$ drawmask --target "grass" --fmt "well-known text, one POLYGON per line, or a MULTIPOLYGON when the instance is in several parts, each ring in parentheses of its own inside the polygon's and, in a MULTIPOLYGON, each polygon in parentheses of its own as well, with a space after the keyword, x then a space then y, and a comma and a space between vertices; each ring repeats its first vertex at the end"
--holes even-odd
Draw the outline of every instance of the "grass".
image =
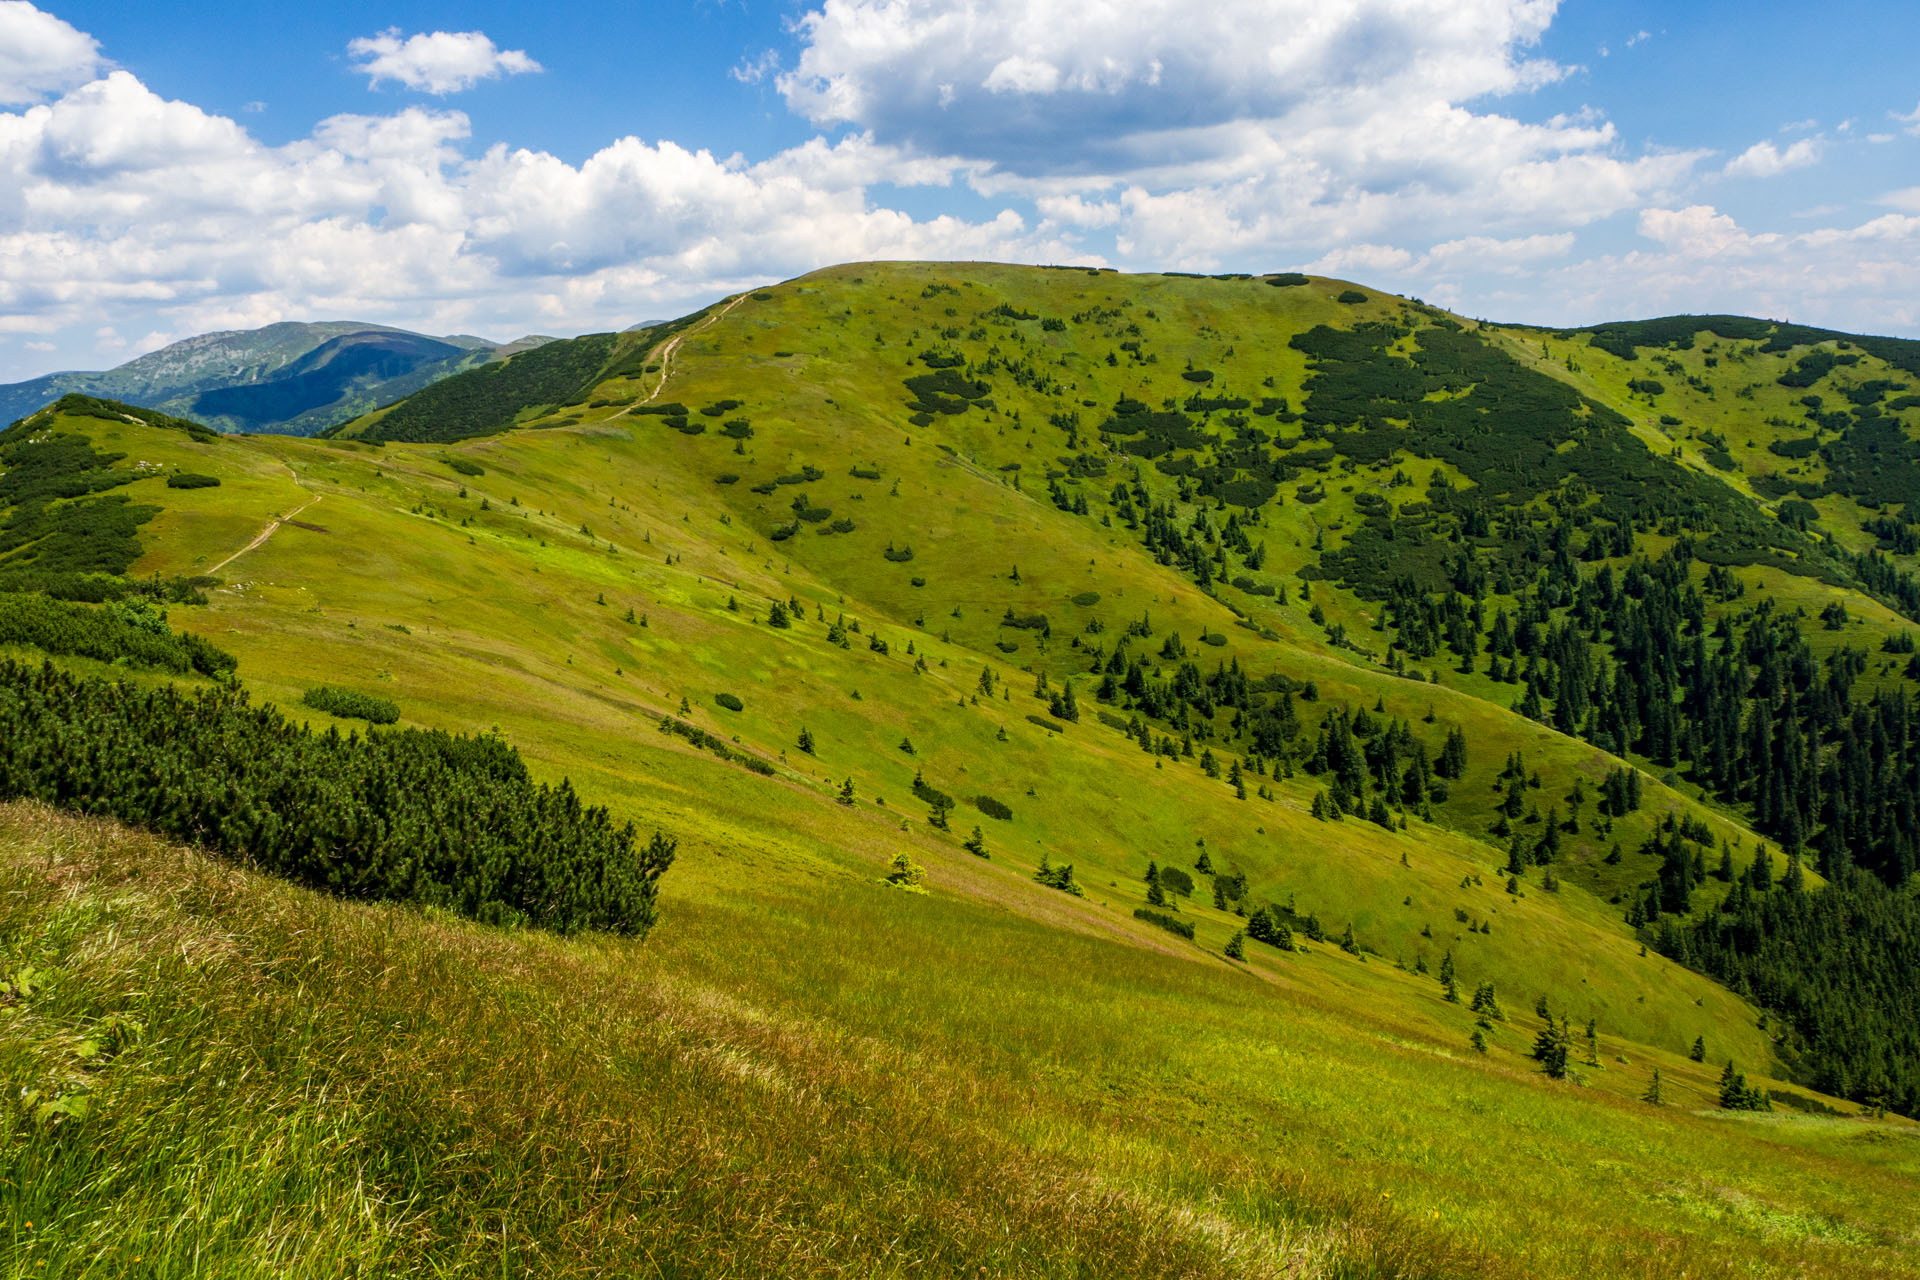
POLYGON ((1486 1065, 1465 1049, 1461 1012, 1396 1008, 1377 997, 1395 982, 1315 952, 1284 987, 1222 974, 1183 955, 1048 927, 938 887, 927 899, 849 883, 830 899, 770 886, 685 906, 651 944, 563 940, 326 899, 109 827, 18 805, 0 811, 0 915, 9 975, 32 969, 34 993, 7 1011, 0 1051, 10 1081, 89 1099, 85 1117, 41 1123, 8 1109, 0 1232, 8 1275, 499 1274, 617 1275, 1168 1274, 1196 1275, 1893 1274, 1909 1266, 1919 1149, 1910 1127, 1694 1113, 1714 1071, 1659 1054, 1677 1106, 1659 1109, 1538 1077, 1516 1055, 1529 1027, 1501 1031, 1486 1065))
MULTIPOLYGON (((179 434, 80 418, 68 424, 156 469, 126 492, 162 507, 137 572, 204 573, 297 507, 302 513, 223 569, 211 605, 171 615, 240 657, 243 683, 293 716, 355 728, 299 704, 309 687, 334 683, 396 702, 407 725, 505 732, 542 778, 571 777, 586 799, 682 838, 647 945, 502 934, 431 916, 334 904, 124 833, 14 807, 0 835, 6 961, 60 971, 45 1000, 0 1012, 8 1079, 93 1078, 99 1106, 82 1124, 44 1132, 11 1115, 13 1274, 734 1274, 1883 1275, 1915 1271, 1910 1207, 1920 1163, 1908 1124, 1711 1111, 1720 1065, 1768 1077, 1773 1043, 1746 1001, 1638 947, 1609 898, 1651 874, 1636 846, 1667 811, 1699 814, 1746 859, 1757 843, 1737 818, 1659 783, 1607 840, 1575 838, 1560 892, 1508 897, 1484 832, 1507 751, 1542 773, 1541 811, 1620 762, 1510 713, 1514 688, 1443 670, 1441 685, 1410 682, 1327 640, 1297 593, 1316 532, 1336 546, 1362 492, 1385 491, 1395 466, 1328 473, 1325 503, 1274 507, 1256 531, 1289 604, 1233 593, 1266 640, 1119 529, 1053 508, 1043 479, 1065 442, 1045 421, 1053 399, 1002 386, 995 408, 907 427, 904 356, 998 302, 1057 318, 1111 301, 1149 334, 1157 365, 1108 367, 1097 323, 994 330, 1005 353, 1051 364, 1089 428, 1119 394, 1176 385, 1189 358, 1222 390, 1299 397, 1298 329, 1398 313, 1397 298, 1338 305, 1339 281, 1294 288, 988 267, 869 263, 756 293, 682 338, 661 400, 742 400, 752 439, 685 435, 614 405, 565 409, 579 423, 441 446, 250 438, 197 446, 179 434), (1437 746, 1452 724, 1468 733, 1471 769, 1432 824, 1317 823, 1305 775, 1243 802, 1188 761, 1159 763, 1097 719, 1083 644, 1107 645, 1141 613, 1214 659, 1317 683, 1323 704, 1383 705, 1437 746), (1206 880, 1180 907, 1194 944, 1133 918, 1148 859, 1190 868, 1203 844, 1214 865, 1244 870, 1255 894, 1354 930, 1368 954, 1218 954, 1243 919, 1211 908, 1206 880), (1576 1085, 1544 1081, 1528 1058, 1537 996, 1600 1033, 1600 1062, 1576 1085), (1493 980, 1511 1017, 1478 1055, 1467 1014, 1412 968, 1453 951, 1465 989, 1493 980), (939 834, 909 789, 916 770, 949 795, 1000 797, 1015 817, 983 822, 990 862, 961 850, 972 809, 939 834), (772 779, 724 763, 656 727, 686 699, 690 723, 777 763, 772 779), (116 1010, 148 1028, 111 1066, 82 1072, 71 1049, 116 1010), (1035 673, 1075 682, 1083 719, 1057 735, 1028 723, 1035 673), (857 528, 768 541, 799 491, 857 528), (1031 883, 1041 856, 1074 863, 1085 901, 1031 883), (926 898, 879 885, 900 851, 929 870, 926 898), (1006 609, 1051 617, 1053 639, 996 625, 1006 609), (759 496, 751 486, 811 464, 823 478, 759 496), (792 631, 763 625, 771 598, 804 603, 792 631), (171 469, 218 475, 219 488, 165 490, 171 469), (1657 1065, 1674 1106, 1637 1101, 1657 1065), (861 624, 844 650, 825 637, 840 614, 861 624), (983 664, 1005 692, 974 699, 983 664)), ((1372 606, 1320 581, 1312 598, 1364 645, 1380 646, 1372 606)), ((1847 641, 1873 649, 1892 615, 1852 596, 1847 641)), ((1830 588, 1752 569, 1751 583, 1818 609, 1830 588)), ((654 390, 649 374, 596 389, 613 401, 654 390)))

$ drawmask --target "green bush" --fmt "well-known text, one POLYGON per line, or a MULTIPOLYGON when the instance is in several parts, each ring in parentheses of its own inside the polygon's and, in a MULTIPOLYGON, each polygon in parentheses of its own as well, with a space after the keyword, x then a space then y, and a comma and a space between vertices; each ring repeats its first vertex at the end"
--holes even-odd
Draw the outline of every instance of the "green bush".
POLYGON ((1335 299, 1342 304, 1353 305, 1364 303, 1368 301, 1368 295, 1357 290, 1343 290, 1335 299))
POLYGON ((990 796, 981 795, 974 798, 975 807, 986 816, 1002 821, 1012 820, 1012 810, 1002 802, 990 796))
POLYGON ((743 710, 743 701, 738 697, 730 693, 721 692, 714 695, 714 701, 720 706, 731 711, 738 712, 743 710))
POLYGON ((305 705, 342 718, 359 719, 382 725, 395 723, 399 717, 399 706, 389 700, 334 686, 323 685, 308 690, 301 700, 305 705))
POLYGON ((349 734, 309 732, 271 708, 250 707, 244 692, 222 688, 191 694, 171 685, 149 690, 0 660, 0 799, 28 799, 136 825, 344 897, 433 905, 493 923, 525 923, 565 932, 588 928, 643 935, 654 922, 656 882, 672 861, 676 842, 657 833, 645 850, 635 850, 633 825, 614 826, 605 809, 583 806, 569 785, 536 785, 516 751, 500 739, 411 730, 349 734))
POLYGON ((1195 928, 1192 922, 1159 910, 1148 908, 1136 908, 1133 913, 1134 917, 1157 926, 1190 941, 1194 938, 1195 928))
POLYGON ((181 472, 171 474, 167 477, 166 484, 168 488, 185 490, 218 487, 222 482, 216 477, 202 474, 181 472))
POLYGON ((121 662, 185 674, 193 672, 217 678, 235 669, 238 660, 197 635, 175 632, 167 626, 166 615, 140 600, 124 600, 102 605, 63 601, 36 594, 0 593, 0 644, 28 645, 50 654, 88 658, 104 662, 121 662))
POLYGON ((485 469, 478 464, 464 458, 450 458, 445 461, 451 469, 462 475, 475 477, 485 474, 485 469))

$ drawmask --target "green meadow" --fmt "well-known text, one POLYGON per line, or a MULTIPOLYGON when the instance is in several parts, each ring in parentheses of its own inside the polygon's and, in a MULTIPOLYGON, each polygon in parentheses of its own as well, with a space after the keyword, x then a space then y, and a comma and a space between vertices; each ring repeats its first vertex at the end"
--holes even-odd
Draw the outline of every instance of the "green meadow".
MULTIPOLYGON (((82 434, 142 477, 116 491, 157 507, 128 578, 214 576, 205 604, 169 606, 169 622, 235 655, 242 688, 319 729, 366 730, 302 702, 322 684, 393 702, 404 726, 503 734, 536 773, 680 843, 645 941, 490 928, 429 910, 341 902, 128 830, 19 802, 0 809, 0 1064, 23 1103, 1 1112, 0 1276, 495 1275, 1871 1276, 1920 1274, 1920 1128, 1795 1084, 1765 1009, 1644 945, 1623 906, 1660 868, 1643 846, 1670 822, 1697 823, 1743 869, 1766 843, 1743 812, 1654 760, 1619 756, 1516 713, 1517 687, 1433 658, 1397 665, 1381 602, 1311 570, 1324 552, 1357 545, 1369 514, 1464 472, 1411 454, 1325 463, 1241 512, 1265 563, 1210 587, 1142 545, 1111 495, 1142 460, 1102 447, 1095 429, 1122 396, 1158 405, 1206 390, 1290 406, 1256 422, 1293 451, 1318 446, 1297 419, 1311 367, 1290 336, 1426 312, 1389 294, 1339 302, 1351 287, 917 262, 840 267, 731 300, 673 334, 622 335, 603 376, 565 403, 509 407, 512 429, 446 443, 381 440, 378 413, 327 439, 194 436, 137 422, 52 414, 35 429, 82 434), (1402 722, 1433 758, 1458 729, 1469 757, 1442 797, 1379 822, 1313 815, 1327 780, 1271 760, 1235 794, 1231 716, 1191 727, 1194 755, 1143 752, 1090 667, 1138 622, 1132 651, 1170 678, 1179 653, 1302 689, 1303 744, 1330 707, 1402 722), (1511 754, 1525 755, 1527 809, 1575 814, 1549 889, 1538 869, 1508 885, 1506 842, 1490 832, 1511 754), (950 350, 993 372, 991 402, 934 414, 913 410, 914 353, 950 350), (1318 923, 1325 938, 1222 954, 1265 904, 1318 923), (1185 870, 1195 890, 1170 897, 1192 940, 1143 921, 1148 863, 1185 870), (1769 1114, 1720 1110, 1719 1077, 1729 1059, 1776 1099, 1769 1114), (1576 1028, 1567 1079, 1539 1070, 1540 1006, 1576 1028), (1591 799, 1619 767, 1641 771, 1643 804, 1603 822, 1591 799), (1035 883, 1041 864, 1071 864, 1083 897, 1035 883), (1480 1028, 1465 996, 1487 982, 1504 1010, 1480 1028), (1248 888, 1217 906, 1201 861, 1248 888), (900 855, 922 870, 921 893, 886 882, 900 855), (915 781, 955 801, 942 831, 915 781), (1449 957, 1464 994, 1449 1004, 1437 973, 1449 957), (1049 713, 1070 687, 1079 720, 1049 713)), ((1626 386, 1648 370, 1555 334, 1485 326, 1488 343, 1627 416, 1637 437, 1755 511, 1793 395, 1772 382, 1801 355, 1680 350, 1657 405, 1626 386), (1709 465, 1699 432, 1723 434, 1738 470, 1709 465)), ((1873 655, 1862 689, 1911 685, 1880 649, 1911 625, 1883 599, 1766 561, 1737 568, 1748 595, 1813 615, 1843 602, 1846 628, 1806 633, 1821 656, 1851 645, 1873 655)), ((1188 517, 1227 510, 1146 465, 1139 482, 1188 517)), ((1834 494, 1814 505, 1855 551, 1868 507, 1834 494)), ((77 670, 154 681, 152 673, 63 658, 77 670)))

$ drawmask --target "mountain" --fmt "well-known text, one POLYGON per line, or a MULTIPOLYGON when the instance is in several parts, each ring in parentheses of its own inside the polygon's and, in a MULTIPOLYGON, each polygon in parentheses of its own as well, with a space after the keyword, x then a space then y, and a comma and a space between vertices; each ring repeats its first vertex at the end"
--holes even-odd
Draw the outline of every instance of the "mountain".
POLYGON ((256 330, 213 333, 187 339, 108 371, 60 373, 0 387, 0 421, 12 421, 63 395, 73 393, 113 399, 195 418, 222 431, 263 431, 307 435, 410 394, 448 375, 536 346, 547 339, 524 338, 505 346, 465 335, 436 339, 384 326, 356 322, 282 323, 256 330))
POLYGON ((215 1273, 255 1265, 321 1275, 471 1270, 797 1274, 1911 1275, 1920 1169, 1916 829, 1920 809, 1919 344, 1711 316, 1556 330, 1479 323, 1344 280, 871 262, 817 272, 646 330, 561 341, 448 378, 316 439, 215 436, 187 422, 73 396, 0 436, 0 645, 0 763, 0 910, 25 1111, 56 1140, 10 1147, 55 1271, 126 1249, 215 1273), (569 782, 494 822, 485 806, 569 782))

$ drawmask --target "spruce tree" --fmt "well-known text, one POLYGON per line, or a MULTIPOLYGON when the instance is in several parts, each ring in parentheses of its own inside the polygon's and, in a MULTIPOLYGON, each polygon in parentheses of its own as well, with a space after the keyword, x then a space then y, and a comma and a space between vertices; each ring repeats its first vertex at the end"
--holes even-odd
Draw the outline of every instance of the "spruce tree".
POLYGON ((1703 1062, 1706 1055, 1706 1048, 1703 1037, 1697 1037, 1689 1053, 1690 1060, 1697 1062, 1703 1062))
POLYGON ((813 736, 808 728, 804 726, 800 732, 797 743, 800 750, 810 755, 815 754, 815 744, 813 736))
POLYGON ((1663 1091, 1662 1077, 1659 1067, 1655 1066, 1648 1086, 1642 1097, 1642 1101, 1657 1106, 1664 1105, 1663 1091))
POLYGON ((975 856, 989 859, 990 855, 985 845, 983 833, 981 827, 976 825, 968 839, 964 842, 963 847, 975 856))
POLYGON ((1244 931, 1237 929, 1226 945, 1224 953, 1228 958, 1238 961, 1244 960, 1244 931))
POLYGON ((1163 907, 1167 904, 1166 896, 1160 882, 1157 864, 1151 860, 1145 876, 1146 900, 1150 906, 1163 907))
POLYGON ((1450 1003, 1459 1003, 1455 964, 1450 949, 1443 957, 1438 977, 1440 983, 1443 987, 1446 1001, 1450 1003))

